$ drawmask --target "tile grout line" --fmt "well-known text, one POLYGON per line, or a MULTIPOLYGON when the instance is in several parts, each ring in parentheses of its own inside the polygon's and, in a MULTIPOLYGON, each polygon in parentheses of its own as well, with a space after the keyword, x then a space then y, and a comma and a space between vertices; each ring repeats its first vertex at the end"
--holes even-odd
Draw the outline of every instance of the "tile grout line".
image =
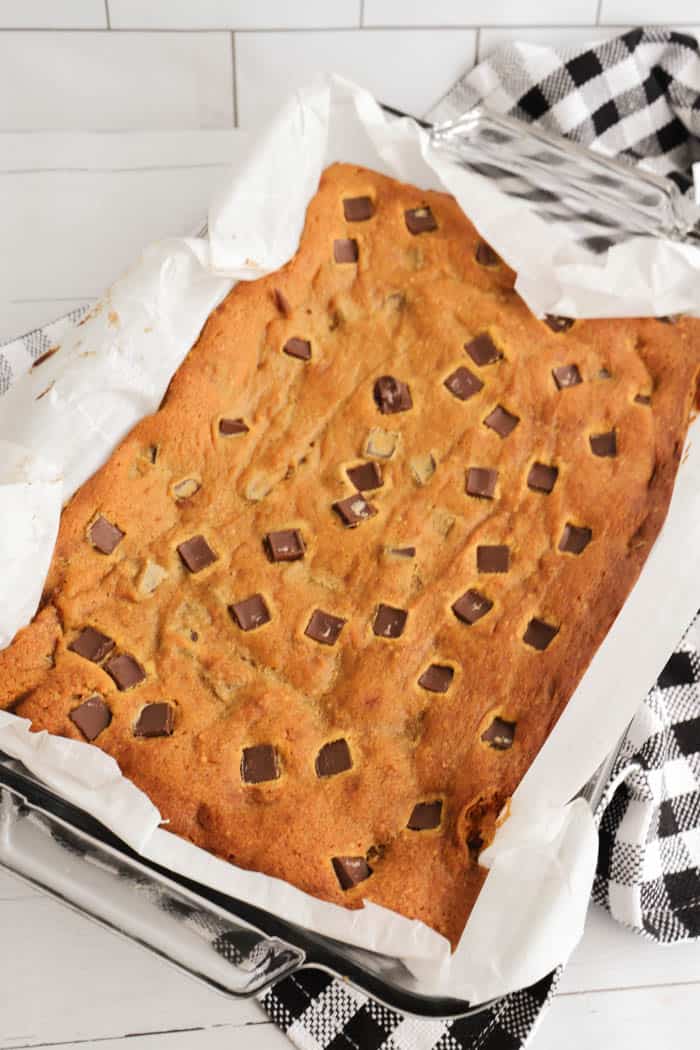
POLYGON ((231 62, 232 82, 233 104, 233 127, 238 129, 238 98, 237 75, 236 50, 236 34, 234 30, 231 33, 231 62))
POLYGON ((365 0, 360 0, 360 13, 359 28, 363 28, 365 23, 364 24, 365 12, 365 0))
POLYGON ((111 30, 111 18, 109 8, 109 0, 104 0, 105 14, 106 18, 107 30, 111 30))
POLYGON ((602 12, 602 8, 603 0, 598 0, 596 13, 595 24, 596 26, 600 26, 600 20, 602 12))
POLYGON ((481 37, 482 27, 479 27, 476 32, 475 49, 475 65, 478 65, 481 61, 481 55, 480 51, 481 47, 481 37))
MULTIPOLYGON (((598 28, 609 30, 611 34, 627 27, 617 24, 606 24, 598 25, 594 23, 580 24, 490 24, 461 23, 453 24, 398 25, 394 24, 362 26, 331 26, 276 28, 233 28, 229 26, 201 28, 123 28, 111 27, 107 29, 75 27, 38 27, 34 26, 20 27, 0 27, 0 35, 20 33, 72 33, 102 35, 126 36, 130 34, 157 35, 189 34, 194 35, 221 35, 227 33, 268 35, 274 33, 279 35, 327 33, 390 32, 461 31, 506 30, 513 31, 548 30, 554 33, 572 30, 590 30, 598 28)), ((653 27, 687 26, 692 29, 700 29, 700 19, 693 22, 675 22, 653 23, 653 27)))

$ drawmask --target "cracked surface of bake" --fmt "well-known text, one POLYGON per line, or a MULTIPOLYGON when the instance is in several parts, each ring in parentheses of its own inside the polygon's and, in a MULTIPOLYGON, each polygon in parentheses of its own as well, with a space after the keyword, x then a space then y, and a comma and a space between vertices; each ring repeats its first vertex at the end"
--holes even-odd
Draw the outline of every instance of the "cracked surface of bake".
POLYGON ((352 907, 367 899, 421 919, 456 942, 486 874, 476 861, 504 804, 532 761, 624 601, 663 522, 682 448, 700 357, 698 323, 689 319, 537 320, 513 291, 514 275, 481 240, 454 200, 345 164, 327 169, 308 211, 298 255, 277 274, 235 288, 215 312, 175 376, 159 411, 141 422, 66 506, 39 614, 0 656, 0 702, 50 732, 94 741, 155 801, 170 829, 238 864, 286 879, 312 894, 352 907))

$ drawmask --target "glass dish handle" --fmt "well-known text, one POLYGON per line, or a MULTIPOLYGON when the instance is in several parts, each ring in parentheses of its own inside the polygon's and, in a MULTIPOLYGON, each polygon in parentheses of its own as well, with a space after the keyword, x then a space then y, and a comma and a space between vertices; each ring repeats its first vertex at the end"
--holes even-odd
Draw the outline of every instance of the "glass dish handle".
POLYGON ((0 775, 0 865, 103 926, 120 933, 220 991, 236 997, 250 997, 298 969, 305 961, 305 952, 275 937, 268 937, 181 886, 159 875, 157 879, 137 860, 81 831, 40 805, 28 800, 23 790, 6 784, 0 775))

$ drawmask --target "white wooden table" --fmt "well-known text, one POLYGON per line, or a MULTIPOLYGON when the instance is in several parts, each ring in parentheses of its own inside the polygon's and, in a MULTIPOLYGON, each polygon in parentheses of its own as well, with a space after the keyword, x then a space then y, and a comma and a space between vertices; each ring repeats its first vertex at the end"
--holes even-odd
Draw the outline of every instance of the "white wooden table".
MULTIPOLYGON (((56 317, 78 304, 95 298, 149 239, 194 228, 204 215, 211 190, 225 175, 227 158, 244 146, 243 133, 225 130, 191 132, 84 134, 0 134, 0 340, 56 317)), ((0 871, 0 1049, 58 1045, 89 1050, 106 1042, 117 1050, 212 1050, 219 1047, 273 1050, 290 1046, 254 1003, 235 1003, 173 970, 155 957, 88 922, 0 871)), ((536 1050, 689 1050, 699 1045, 700 944, 661 949, 618 927, 602 912, 592 909, 583 941, 570 964, 558 997, 535 1040, 536 1050)))

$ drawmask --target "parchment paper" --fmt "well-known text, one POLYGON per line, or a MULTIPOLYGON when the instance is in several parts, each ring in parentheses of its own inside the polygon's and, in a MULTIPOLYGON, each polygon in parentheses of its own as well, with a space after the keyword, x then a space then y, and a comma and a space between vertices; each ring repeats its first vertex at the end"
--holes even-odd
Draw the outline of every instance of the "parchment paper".
MULTIPOLYGON (((297 93, 232 173, 211 207, 208 240, 170 240, 151 247, 53 357, 22 379, 0 401, 0 560, 5 572, 0 600, 0 647, 34 614, 54 543, 61 504, 102 464, 118 440, 145 414, 157 408, 171 376, 188 351, 210 311, 237 279, 253 279, 282 265, 296 250, 306 208, 324 166, 336 159, 362 164, 427 188, 448 189, 494 247, 520 273, 518 288, 534 311, 580 316, 690 312, 698 309, 699 251, 677 244, 648 241, 613 249, 604 262, 549 240, 544 222, 430 149, 425 133, 410 121, 388 121, 368 94, 337 78, 327 78, 297 93)), ((612 748, 697 607, 700 583, 700 457, 695 426, 679 475, 668 520, 639 581, 547 743, 514 796, 510 816, 482 858, 491 871, 455 954, 435 931, 372 904, 353 912, 313 898, 283 882, 227 864, 159 827, 159 814, 149 800, 121 775, 114 760, 87 744, 30 732, 26 721, 0 711, 0 749, 18 758, 64 796, 95 815, 138 851, 170 868, 333 937, 402 958, 428 991, 481 1001, 531 983, 568 957, 581 935, 595 864, 597 835, 587 803, 571 800, 612 748)))

